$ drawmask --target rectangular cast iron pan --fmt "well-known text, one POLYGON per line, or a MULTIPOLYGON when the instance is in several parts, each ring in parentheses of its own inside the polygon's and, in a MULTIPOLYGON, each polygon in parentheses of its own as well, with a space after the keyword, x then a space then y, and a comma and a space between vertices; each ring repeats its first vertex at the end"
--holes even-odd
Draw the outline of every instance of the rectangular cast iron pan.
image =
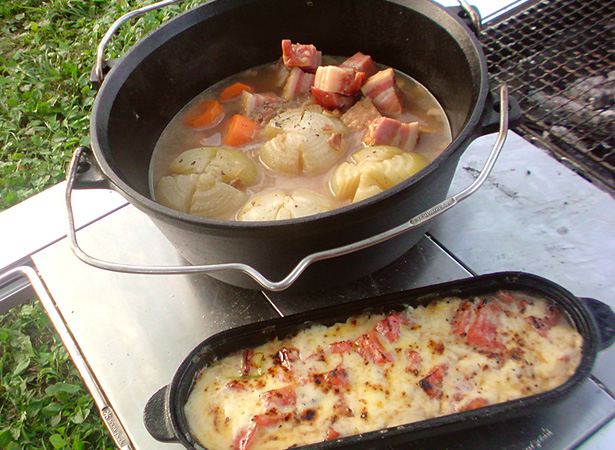
POLYGON ((534 275, 520 272, 502 272, 365 299, 257 323, 221 332, 205 340, 190 353, 178 369, 171 383, 154 394, 147 403, 144 413, 145 426, 155 439, 168 442, 179 442, 190 450, 202 448, 189 433, 183 408, 196 378, 202 369, 217 360, 235 352, 263 344, 275 338, 282 339, 316 323, 328 326, 365 313, 386 313, 412 306, 426 305, 432 301, 451 296, 466 298, 494 293, 501 289, 519 291, 544 298, 558 306, 583 337, 582 355, 579 367, 566 383, 547 392, 476 409, 385 429, 299 447, 301 449, 368 449, 399 444, 467 428, 505 421, 512 418, 533 413, 542 408, 548 407, 565 398, 589 376, 595 360, 597 352, 610 346, 615 339, 615 316, 607 305, 594 299, 580 299, 556 283, 534 275))

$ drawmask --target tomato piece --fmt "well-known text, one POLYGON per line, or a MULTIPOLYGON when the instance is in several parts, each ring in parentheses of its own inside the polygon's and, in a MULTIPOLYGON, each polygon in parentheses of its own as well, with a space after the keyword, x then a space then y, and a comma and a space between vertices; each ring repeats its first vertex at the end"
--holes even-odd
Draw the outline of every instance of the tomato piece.
POLYGON ((281 422, 290 420, 292 418, 293 414, 290 412, 283 413, 278 411, 274 408, 268 410, 263 414, 259 414, 252 417, 252 421, 260 425, 265 426, 269 426, 277 424, 281 422))
POLYGON ((340 363, 336 368, 330 371, 326 376, 327 382, 331 384, 336 386, 343 387, 348 384, 348 374, 344 367, 340 363))
POLYGON ((376 330, 386 338, 392 343, 396 342, 400 336, 401 322, 400 317, 400 313, 393 313, 388 316, 384 319, 376 324, 376 330))
POLYGON ((385 349, 374 331, 371 331, 358 338, 355 342, 355 344, 360 355, 367 359, 368 359, 377 364, 391 362, 393 361, 392 357, 385 349))
POLYGON ((226 388, 239 391, 243 391, 247 390, 243 383, 242 383, 238 380, 230 380, 225 386, 226 388))
POLYGON ((331 343, 329 346, 330 351, 335 354, 349 353, 353 348, 353 343, 350 341, 339 341, 337 342, 331 343))
POLYGON ((455 313, 452 323, 452 330, 453 334, 465 336, 467 327, 470 324, 475 307, 474 303, 468 300, 463 300, 455 313))
POLYGON ((281 406, 296 405, 296 391, 294 385, 290 385, 277 389, 275 389, 265 392, 261 395, 261 399, 264 403, 266 407, 274 406, 281 406))
POLYGON ((258 423, 252 422, 249 426, 245 427, 238 431, 234 438, 233 448, 236 450, 248 450, 252 444, 258 427, 258 423))
POLYGON ((452 333, 466 337, 466 341, 472 345, 494 351, 504 350, 505 346, 497 340, 497 330, 499 323, 499 317, 502 312, 501 304, 495 299, 484 299, 479 302, 472 302, 468 300, 464 300, 458 308, 453 319, 452 326, 452 333))
POLYGON ((434 398, 440 398, 443 393, 443 379, 447 369, 446 365, 442 364, 434 367, 428 374, 427 376, 417 382, 421 388, 429 397, 434 398))
POLYGON ((336 439, 340 437, 340 433, 331 427, 329 427, 327 431, 326 438, 326 440, 332 440, 336 439))
POLYGON ((498 290, 500 291, 496 292, 495 297, 499 300, 507 304, 512 304, 514 303, 516 299, 515 299, 514 295, 507 291, 503 290, 498 290))
POLYGON ((409 364, 406 367, 406 372, 413 373, 415 376, 418 375, 422 362, 422 358, 419 353, 413 350, 407 349, 404 352, 409 364))
POLYGON ((343 396, 339 396, 338 400, 334 406, 333 407, 333 411, 334 409, 336 415, 342 417, 354 417, 354 413, 353 412, 346 401, 343 396))
POLYGON ((460 409, 458 410, 461 411, 467 411, 479 408, 488 406, 489 404, 487 400, 479 397, 472 400, 467 404, 460 409))
POLYGON ((550 305, 546 316, 542 318, 538 318, 534 316, 530 316, 525 318, 525 319, 535 330, 541 336, 546 338, 548 331, 558 322, 561 313, 555 305, 550 305))
POLYGON ((348 373, 341 363, 336 367, 336 368, 326 373, 317 373, 311 374, 311 379, 314 384, 322 388, 326 391, 330 389, 344 387, 348 385, 348 373))
POLYGON ((475 317, 466 334, 466 341, 474 345, 490 350, 503 350, 507 347, 497 340, 497 331, 499 323, 499 315, 502 311, 500 306, 496 301, 483 300, 476 310, 475 317))

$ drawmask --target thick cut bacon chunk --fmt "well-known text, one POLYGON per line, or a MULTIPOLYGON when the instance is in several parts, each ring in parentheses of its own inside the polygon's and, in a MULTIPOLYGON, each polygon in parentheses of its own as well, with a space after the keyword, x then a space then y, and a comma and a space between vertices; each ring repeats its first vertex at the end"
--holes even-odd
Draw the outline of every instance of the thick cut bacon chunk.
POLYGON ((356 98, 349 96, 347 96, 336 93, 324 91, 313 86, 312 86, 311 90, 316 104, 330 110, 337 109, 344 111, 354 104, 356 98))
POLYGON ((246 91, 243 91, 240 98, 240 114, 258 123, 262 123, 268 120, 277 114, 279 108, 283 102, 282 98, 273 93, 250 93, 246 91))
POLYGON ((355 69, 356 71, 365 73, 366 78, 370 77, 378 72, 378 69, 375 63, 371 57, 360 52, 357 53, 340 64, 340 67, 349 67, 355 69))
POLYGON ((375 105, 382 114, 393 116, 398 116, 402 111, 402 107, 401 98, 396 85, 396 77, 392 68, 377 72, 374 76, 369 77, 361 89, 364 95, 370 97, 375 105))
POLYGON ((393 343, 397 341, 399 337, 401 328, 401 322, 399 313, 393 313, 388 316, 384 319, 376 324, 375 329, 388 340, 393 343))
POLYGON ((434 367, 428 374, 428 375, 419 381, 419 385, 426 393, 429 397, 434 398, 440 398, 443 393, 443 380, 445 373, 446 375, 447 366, 443 364, 434 367))
POLYGON ((296 67, 308 72, 313 72, 320 66, 322 59, 322 52, 318 51, 314 45, 310 44, 293 44, 288 38, 281 41, 282 51, 284 65, 289 68, 296 67))
POLYGON ((350 96, 354 95, 359 91, 365 80, 365 73, 357 71, 351 68, 329 65, 327 66, 320 66, 316 71, 314 82, 315 87, 326 92, 331 92, 343 95, 350 96))
POLYGON ((378 338, 377 334, 373 331, 371 331, 359 337, 355 342, 355 345, 359 354, 365 358, 370 360, 373 362, 378 364, 392 362, 393 360, 391 355, 386 350, 378 338))
POLYGON ((291 100, 300 96, 303 94, 310 92, 311 88, 314 83, 315 75, 304 71, 297 67, 293 67, 290 72, 285 84, 282 95, 285 100, 291 100))
POLYGON ((382 117, 382 116, 378 111, 369 97, 365 97, 350 107, 341 117, 342 122, 351 129, 356 130, 365 130, 372 120, 382 117))
POLYGON ((418 141, 418 122, 407 123, 403 123, 395 119, 385 117, 381 117, 371 121, 363 138, 363 142, 368 146, 383 145, 388 145, 398 147, 406 151, 412 151, 415 147, 418 141))

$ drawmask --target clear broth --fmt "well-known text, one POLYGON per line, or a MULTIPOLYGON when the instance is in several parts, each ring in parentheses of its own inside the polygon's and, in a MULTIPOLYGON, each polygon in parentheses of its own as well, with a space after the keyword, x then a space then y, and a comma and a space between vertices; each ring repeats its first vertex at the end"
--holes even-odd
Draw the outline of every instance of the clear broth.
MULTIPOLYGON (((283 87, 275 77, 278 70, 278 61, 247 70, 225 79, 202 92, 184 107, 170 122, 161 135, 154 149, 149 172, 149 182, 152 198, 156 198, 155 187, 161 177, 169 175, 168 167, 175 158, 184 151, 205 146, 220 146, 223 133, 231 117, 240 111, 240 102, 225 103, 225 115, 221 122, 211 129, 194 129, 184 123, 185 117, 195 105, 207 100, 215 100, 225 88, 237 82, 243 83, 253 87, 255 93, 265 93, 270 92, 281 94, 283 87)), ((443 109, 428 89, 412 78, 399 71, 395 70, 398 87, 402 93, 403 109, 402 114, 396 118, 403 123, 418 122, 423 131, 413 152, 422 154, 431 162, 453 141, 450 125, 443 109)), ((348 161, 351 155, 366 146, 361 142, 364 131, 352 131, 347 138, 349 145, 345 156, 327 172, 313 176, 302 175, 292 176, 272 172, 261 163, 257 152, 267 139, 259 138, 237 149, 245 153, 258 165, 260 181, 244 190, 248 195, 247 203, 255 196, 274 190, 289 192, 299 189, 308 189, 326 196, 332 200, 335 208, 347 205, 350 201, 341 201, 335 198, 329 186, 331 175, 340 163, 348 161)), ((338 65, 346 59, 342 57, 323 56, 323 65, 338 65)), ((289 108, 302 106, 311 95, 307 94, 287 103, 289 108)), ((379 70, 386 69, 386 66, 378 64, 379 70)), ((234 215, 228 220, 236 220, 234 215)))

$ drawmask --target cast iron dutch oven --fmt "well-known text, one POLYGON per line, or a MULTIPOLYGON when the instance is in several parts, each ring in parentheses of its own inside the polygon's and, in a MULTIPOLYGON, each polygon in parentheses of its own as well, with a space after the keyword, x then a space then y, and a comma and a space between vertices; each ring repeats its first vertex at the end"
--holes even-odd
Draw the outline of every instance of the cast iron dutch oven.
MULTIPOLYGON (((316 323, 329 326, 365 312, 388 313, 410 306, 427 305, 432 301, 451 296, 466 298, 492 294, 501 289, 520 292, 544 298, 556 305, 564 312, 583 338, 581 362, 571 378, 559 387, 543 393, 481 408, 376 431, 309 445, 300 448, 325 450, 385 448, 390 445, 410 442, 495 422, 502 422, 550 407, 569 396, 590 374, 597 352, 610 346, 615 338, 615 316, 608 306, 594 299, 579 299, 561 286, 547 279, 523 272, 502 272, 356 301, 227 330, 210 337, 197 346, 182 362, 169 385, 162 388, 151 397, 144 410, 145 427, 153 437, 161 441, 179 442, 189 450, 202 449, 189 432, 184 411, 184 407, 195 380, 203 369, 215 361, 237 351, 255 347, 276 338, 280 340, 316 323)), ((424 441, 420 448, 430 448, 424 441)))
MULTIPOLYGON (((371 237, 400 225, 444 200, 461 154, 474 138, 497 130, 496 101, 490 96, 485 58, 477 38, 459 14, 460 8, 445 8, 428 0, 217 0, 197 7, 173 19, 139 42, 110 69, 100 87, 91 116, 91 145, 96 162, 109 185, 123 195, 134 206, 146 213, 184 258, 193 265, 235 263, 248 264, 272 280, 283 279, 301 259, 312 253, 339 247, 371 237), (148 169, 154 147, 162 131, 183 106, 206 88, 231 75, 252 67, 277 60, 281 54, 280 41, 285 38, 301 43, 312 43, 325 54, 349 56, 359 51, 372 56, 377 62, 399 69, 422 83, 433 93, 448 115, 454 139, 444 153, 417 175, 370 199, 329 212, 294 220, 249 223, 213 220, 171 210, 152 200, 148 182, 148 169)), ((306 269, 296 284, 301 288, 314 288, 353 280, 378 270, 407 252, 427 230, 426 224, 393 238, 355 253, 317 262, 306 269)), ((252 288, 260 287, 246 274, 235 271, 220 271, 211 275, 233 285, 252 288)))

